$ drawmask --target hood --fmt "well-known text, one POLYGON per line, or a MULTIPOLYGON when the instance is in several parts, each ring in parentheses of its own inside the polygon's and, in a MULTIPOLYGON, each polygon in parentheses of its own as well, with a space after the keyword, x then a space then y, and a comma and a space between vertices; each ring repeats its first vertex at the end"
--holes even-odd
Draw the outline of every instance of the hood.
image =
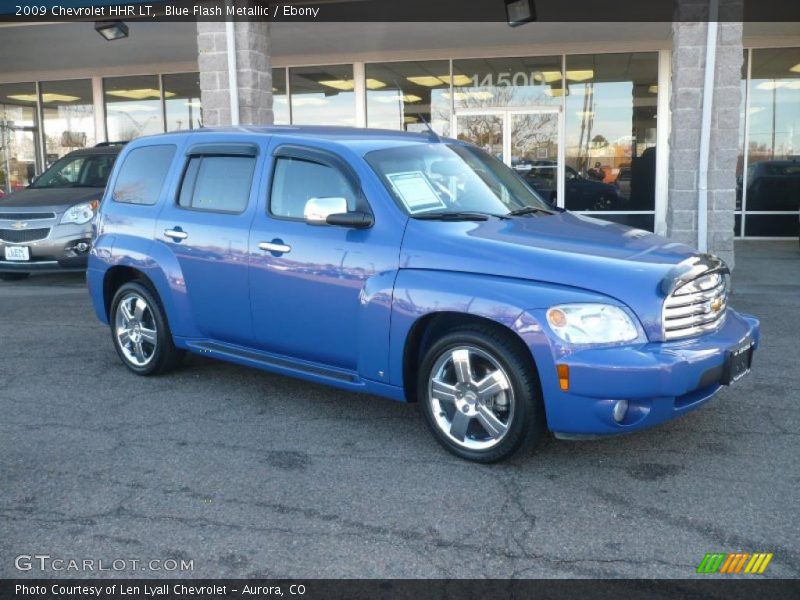
POLYGON ((446 222, 409 219, 401 255, 401 268, 431 269, 480 273, 575 287, 607 295, 627 305, 638 315, 650 340, 661 340, 661 313, 664 295, 659 284, 675 265, 696 254, 692 248, 645 231, 576 214, 565 212, 547 216, 527 216, 502 220, 496 219, 480 222, 446 222))
POLYGON ((105 188, 85 188, 27 188, 4 197, 0 198, 0 212, 10 208, 9 212, 21 212, 16 209, 28 209, 32 208, 43 209, 56 213, 65 211, 69 207, 78 203, 101 199, 105 188))

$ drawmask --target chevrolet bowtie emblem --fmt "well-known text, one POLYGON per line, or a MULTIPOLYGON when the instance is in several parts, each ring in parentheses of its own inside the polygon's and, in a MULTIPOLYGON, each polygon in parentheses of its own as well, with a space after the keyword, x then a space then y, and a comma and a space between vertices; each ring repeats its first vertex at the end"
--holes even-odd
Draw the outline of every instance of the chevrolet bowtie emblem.
POLYGON ((709 307, 714 313, 719 312, 722 307, 723 301, 722 303, 722 299, 718 297, 711 301, 709 307))
POLYGON ((28 222, 18 221, 20 222, 16 222, 11 225, 11 228, 15 230, 20 230, 24 229, 28 226, 28 222))

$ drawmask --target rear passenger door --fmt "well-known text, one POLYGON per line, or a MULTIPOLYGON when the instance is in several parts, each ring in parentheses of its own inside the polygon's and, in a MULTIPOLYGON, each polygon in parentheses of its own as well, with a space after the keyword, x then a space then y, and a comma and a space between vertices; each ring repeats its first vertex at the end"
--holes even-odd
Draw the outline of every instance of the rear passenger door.
POLYGON ((205 338, 240 344, 252 344, 252 323, 250 315, 248 280, 248 236, 255 209, 259 154, 257 145, 244 143, 199 144, 189 148, 176 198, 166 204, 159 217, 155 239, 167 246, 179 263, 195 326, 205 338))

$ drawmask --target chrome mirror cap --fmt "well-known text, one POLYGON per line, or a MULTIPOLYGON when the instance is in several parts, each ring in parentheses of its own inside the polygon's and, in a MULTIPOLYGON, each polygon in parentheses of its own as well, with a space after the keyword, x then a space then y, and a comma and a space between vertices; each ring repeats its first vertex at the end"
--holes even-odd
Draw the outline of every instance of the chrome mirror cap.
POLYGON ((335 214, 345 213, 348 211, 346 198, 341 197, 316 197, 308 200, 304 209, 304 217, 307 223, 317 225, 326 224, 328 216, 335 214))

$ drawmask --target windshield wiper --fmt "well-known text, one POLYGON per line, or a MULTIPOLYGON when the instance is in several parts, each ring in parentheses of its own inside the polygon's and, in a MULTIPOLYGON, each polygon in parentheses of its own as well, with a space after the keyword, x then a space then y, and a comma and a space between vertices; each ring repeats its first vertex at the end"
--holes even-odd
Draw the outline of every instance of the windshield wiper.
POLYGON ((555 211, 550 210, 539 207, 531 206, 527 206, 517 209, 513 210, 508 213, 509 216, 521 216, 529 214, 545 214, 550 215, 555 214, 555 211))
POLYGON ((412 218, 420 220, 462 221, 485 221, 492 217, 500 219, 505 219, 509 217, 503 215, 473 211, 461 211, 459 212, 449 212, 427 213, 412 215, 412 218))

